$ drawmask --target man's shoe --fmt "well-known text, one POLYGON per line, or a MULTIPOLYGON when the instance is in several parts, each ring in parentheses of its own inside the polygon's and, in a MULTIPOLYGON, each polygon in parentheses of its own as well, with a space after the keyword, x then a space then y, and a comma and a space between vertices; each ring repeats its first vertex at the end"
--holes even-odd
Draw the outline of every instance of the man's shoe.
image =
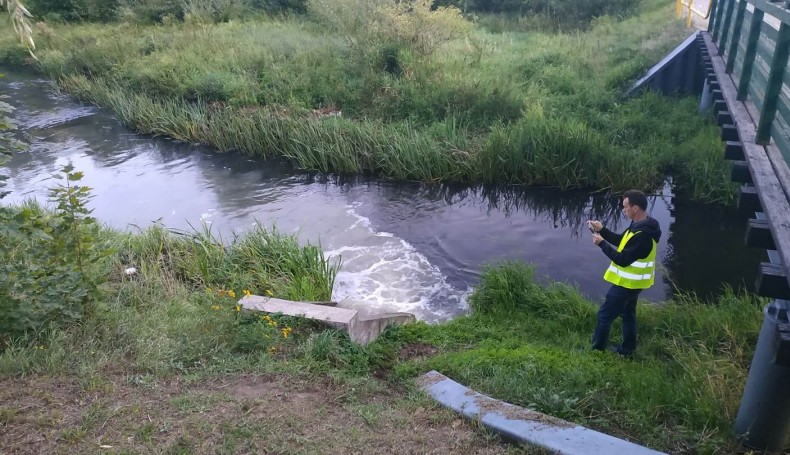
POLYGON ((632 358, 633 356, 633 352, 628 352, 622 351, 622 349, 620 345, 612 345, 608 347, 610 351, 619 355, 625 358, 632 358))

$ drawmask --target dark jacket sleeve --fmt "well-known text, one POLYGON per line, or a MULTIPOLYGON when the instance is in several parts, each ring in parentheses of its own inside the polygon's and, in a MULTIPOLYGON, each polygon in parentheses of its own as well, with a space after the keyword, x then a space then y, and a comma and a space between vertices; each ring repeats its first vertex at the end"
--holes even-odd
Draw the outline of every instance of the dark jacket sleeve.
POLYGON ((623 234, 618 234, 609 230, 607 227, 603 227, 599 234, 609 243, 613 245, 618 246, 621 240, 622 240, 623 234))
MULTIPOLYGON (((608 242, 605 236, 604 238, 607 242, 600 242, 599 246, 606 255, 618 266, 625 267, 640 259, 647 257, 652 249, 652 238, 648 235, 642 233, 638 233, 629 240, 624 249, 620 252, 608 242)), ((622 235, 613 234, 617 237, 622 238, 622 235)))

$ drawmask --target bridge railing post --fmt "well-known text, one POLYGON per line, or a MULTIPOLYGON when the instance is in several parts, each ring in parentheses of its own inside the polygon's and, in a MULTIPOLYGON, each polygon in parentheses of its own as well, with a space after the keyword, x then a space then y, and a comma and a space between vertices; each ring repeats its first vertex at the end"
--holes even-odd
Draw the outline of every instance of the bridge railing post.
POLYGON ((765 92, 762 108, 760 114, 755 141, 756 143, 764 145, 770 143, 771 135, 771 128, 774 121, 783 84, 788 60, 788 53, 790 50, 790 25, 782 21, 779 29, 765 92))
POLYGON ((739 0, 734 24, 733 33, 727 53, 726 72, 728 73, 732 73, 739 46, 741 36, 742 26, 743 25, 747 2, 746 0, 739 0))
POLYGON ((722 29, 721 22, 723 15, 724 10, 728 8, 726 7, 734 0, 717 0, 717 9, 714 18, 715 27, 714 27, 712 35, 714 41, 717 41, 721 34, 722 29))
POLYGON ((761 32, 764 18, 764 11, 755 8, 752 14, 752 18, 751 22, 745 50, 743 66, 737 89, 737 99, 740 101, 746 101, 748 94, 748 89, 756 56, 757 46, 761 32))

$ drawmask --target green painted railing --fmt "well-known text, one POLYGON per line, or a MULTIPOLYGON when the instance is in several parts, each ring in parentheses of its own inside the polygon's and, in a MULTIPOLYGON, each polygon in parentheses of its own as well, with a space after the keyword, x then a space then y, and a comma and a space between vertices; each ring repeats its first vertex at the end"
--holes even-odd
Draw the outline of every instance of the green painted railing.
POLYGON ((790 50, 790 1, 748 0, 713 0, 713 4, 708 29, 726 64, 726 71, 730 73, 737 86, 737 96, 739 101, 751 101, 759 115, 754 120, 757 126, 756 143, 766 145, 773 141, 782 154, 786 162, 790 163, 790 72, 787 67, 790 50))

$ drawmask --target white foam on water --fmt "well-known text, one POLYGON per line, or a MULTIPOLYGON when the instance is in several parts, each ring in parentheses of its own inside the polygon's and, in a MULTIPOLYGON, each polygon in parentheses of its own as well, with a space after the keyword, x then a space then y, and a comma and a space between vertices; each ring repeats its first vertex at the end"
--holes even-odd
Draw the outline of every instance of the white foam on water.
POLYGON ((468 311, 467 298, 471 290, 458 290, 449 283, 439 269, 409 243, 391 233, 373 231, 369 219, 355 212, 356 205, 347 206, 347 214, 357 220, 346 229, 349 238, 356 240, 357 244, 338 247, 324 252, 327 257, 342 257, 342 267, 336 278, 333 293, 333 299, 340 302, 341 306, 353 308, 367 314, 386 312, 408 312, 427 322, 436 322, 448 319, 468 311))

